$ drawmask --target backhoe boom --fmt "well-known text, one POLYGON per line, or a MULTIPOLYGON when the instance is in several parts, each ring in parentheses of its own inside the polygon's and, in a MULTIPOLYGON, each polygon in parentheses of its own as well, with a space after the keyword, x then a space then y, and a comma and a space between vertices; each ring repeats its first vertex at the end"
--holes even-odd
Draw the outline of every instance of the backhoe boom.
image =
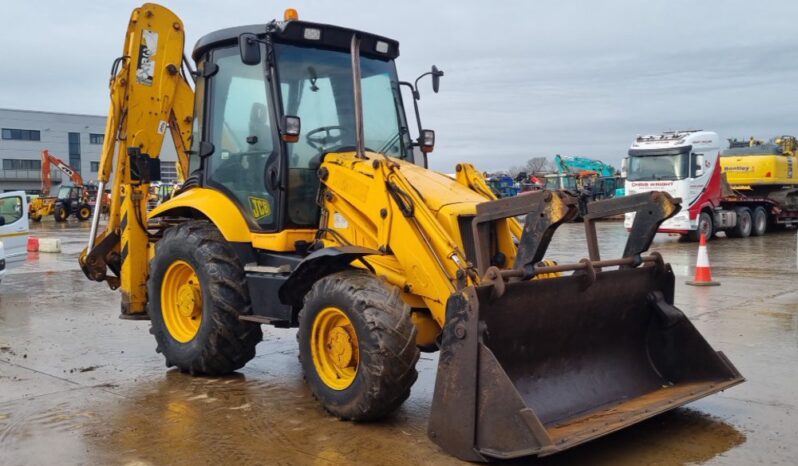
POLYGON ((158 160, 166 131, 170 129, 178 156, 178 173, 182 181, 187 177, 194 93, 183 71, 184 31, 182 21, 168 9, 154 4, 146 4, 132 12, 122 56, 115 61, 110 82, 110 106, 98 177, 100 194, 114 173, 108 222, 103 232, 98 235, 99 209, 95 209, 88 246, 81 256, 81 265, 88 278, 99 281, 107 280, 112 288, 122 287, 123 316, 143 316, 145 311, 148 255, 147 198, 150 182, 159 179, 159 165, 158 160), (107 267, 114 272, 115 277, 107 277, 107 267))

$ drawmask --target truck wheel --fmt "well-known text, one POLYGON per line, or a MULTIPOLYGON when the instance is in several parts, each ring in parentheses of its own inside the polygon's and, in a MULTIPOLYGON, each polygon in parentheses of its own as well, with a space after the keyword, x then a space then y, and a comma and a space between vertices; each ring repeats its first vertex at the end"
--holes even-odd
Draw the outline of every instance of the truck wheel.
POLYGON ((152 325, 150 331, 156 339, 158 352, 163 353, 167 367, 176 366, 182 371, 193 374, 221 375, 230 373, 242 367, 255 356, 255 347, 263 339, 260 325, 240 321, 238 316, 251 314, 249 293, 244 271, 234 251, 214 226, 206 221, 190 221, 166 230, 162 239, 157 243, 155 256, 150 263, 150 276, 148 282, 149 305, 147 309, 152 325))
POLYGON ((416 330, 411 320, 411 308, 399 297, 399 290, 366 271, 346 270, 328 276, 316 282, 305 298, 303 307, 299 315, 299 354, 306 380, 313 394, 330 413, 344 420, 363 421, 379 419, 397 409, 410 394, 410 389, 417 377, 415 366, 419 356, 415 341, 416 330))
POLYGON ((698 219, 698 226, 696 230, 691 230, 687 235, 689 240, 693 242, 697 242, 700 240, 700 236, 702 232, 704 233, 706 240, 710 240, 714 235, 714 227, 712 217, 709 213, 705 212, 701 212, 698 219))
POLYGON ((766 233, 768 220, 766 211, 763 207, 759 206, 753 210, 752 219, 752 223, 751 236, 762 236, 766 233))
POLYGON ((55 207, 54 213, 54 217, 56 222, 65 222, 67 219, 69 215, 68 211, 64 206, 60 205, 55 207))
POLYGON ((752 217, 751 210, 746 207, 741 207, 736 209, 737 221, 734 227, 727 231, 727 235, 737 238, 745 238, 750 236, 752 229, 752 217))
POLYGON ((84 221, 88 220, 91 216, 91 209, 88 205, 84 204, 78 209, 77 216, 80 221, 84 221))

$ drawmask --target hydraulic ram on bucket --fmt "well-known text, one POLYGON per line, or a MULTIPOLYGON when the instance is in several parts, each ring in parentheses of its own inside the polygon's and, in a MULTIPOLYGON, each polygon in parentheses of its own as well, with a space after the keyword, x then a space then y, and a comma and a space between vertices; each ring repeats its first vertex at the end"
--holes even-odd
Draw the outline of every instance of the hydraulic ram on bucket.
POLYGON ((680 310, 673 306, 674 274, 658 253, 645 254, 660 223, 679 212, 679 202, 664 193, 650 193, 591 203, 584 217, 589 257, 575 264, 539 265, 555 229, 576 214, 577 200, 568 194, 546 191, 530 195, 481 204, 473 221, 474 245, 480 258, 488 258, 483 248, 488 224, 495 219, 527 213, 514 269, 501 271, 478 258, 481 284, 463 289, 449 298, 428 436, 448 452, 464 460, 483 461, 532 455, 543 456, 561 451, 743 382, 743 378, 722 353, 714 351, 680 310), (600 260, 594 220, 629 211, 637 212, 622 259, 600 260), (560 277, 535 280, 531 278, 557 271, 560 277))

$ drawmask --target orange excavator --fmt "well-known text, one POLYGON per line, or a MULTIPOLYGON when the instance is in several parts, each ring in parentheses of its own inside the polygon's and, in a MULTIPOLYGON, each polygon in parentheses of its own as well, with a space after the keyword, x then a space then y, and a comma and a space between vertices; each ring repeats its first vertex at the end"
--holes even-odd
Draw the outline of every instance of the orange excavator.
POLYGON ((41 173, 42 181, 42 196, 32 201, 30 205, 30 218, 37 223, 44 217, 52 214, 57 222, 64 222, 71 215, 75 215, 79 220, 84 221, 89 219, 91 215, 91 209, 89 201, 91 194, 91 188, 84 185, 83 180, 78 170, 51 154, 46 149, 42 153, 41 173), (51 169, 54 166, 71 179, 71 185, 63 185, 56 196, 49 196, 52 188, 51 169))

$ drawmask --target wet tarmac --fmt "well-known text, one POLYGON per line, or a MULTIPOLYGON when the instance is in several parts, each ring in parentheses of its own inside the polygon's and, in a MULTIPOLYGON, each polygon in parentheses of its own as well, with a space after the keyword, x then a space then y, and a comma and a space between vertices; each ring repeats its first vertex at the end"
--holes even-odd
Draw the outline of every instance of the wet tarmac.
MULTIPOLYGON (((236 375, 223 378, 196 378, 166 369, 148 329, 150 323, 118 320, 120 294, 84 278, 75 260, 88 232, 86 224, 44 225, 33 234, 61 238, 63 254, 31 254, 25 265, 10 272, 0 285, 0 465, 79 464, 140 465, 197 464, 460 464, 427 440, 426 431, 438 356, 423 353, 419 365, 419 379, 406 403, 386 421, 367 424, 344 423, 326 415, 303 385, 293 330, 264 328, 264 341, 258 346, 257 357, 236 375)), ((758 238, 720 239, 709 244, 713 272, 722 287, 694 288, 683 285, 696 259, 696 246, 665 236, 657 237, 653 249, 662 252, 677 274, 676 302, 715 348, 724 352, 747 379, 747 383, 545 460, 528 459, 508 464, 678 465, 683 464, 795 464, 798 453, 798 363, 798 302, 795 231, 785 231, 758 238)), ((559 230, 549 256, 562 262, 586 256, 581 224, 568 224, 559 230)), ((599 224, 603 258, 619 255, 626 237, 621 222, 599 224)))

